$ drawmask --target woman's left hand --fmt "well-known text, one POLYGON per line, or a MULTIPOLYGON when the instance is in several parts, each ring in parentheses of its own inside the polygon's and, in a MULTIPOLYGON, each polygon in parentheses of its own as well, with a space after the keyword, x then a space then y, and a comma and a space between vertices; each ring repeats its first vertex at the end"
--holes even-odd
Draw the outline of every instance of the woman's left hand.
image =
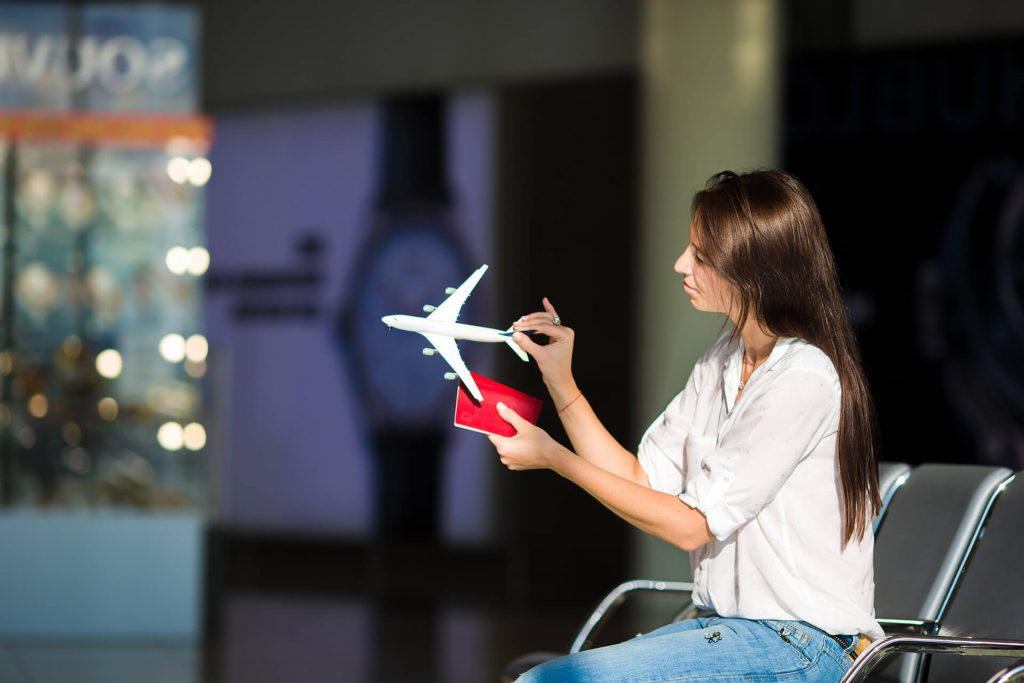
POLYGON ((516 429, 516 435, 509 437, 488 434, 488 438, 496 448, 502 463, 511 470, 547 469, 552 467, 553 461, 561 446, 543 430, 521 417, 511 408, 499 402, 498 413, 516 429))

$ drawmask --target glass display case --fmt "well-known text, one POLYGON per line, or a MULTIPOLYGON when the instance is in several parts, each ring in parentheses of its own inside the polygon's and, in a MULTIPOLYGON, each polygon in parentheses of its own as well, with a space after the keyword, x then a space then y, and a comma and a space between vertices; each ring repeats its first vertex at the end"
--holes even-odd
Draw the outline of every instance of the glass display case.
POLYGON ((3 399, 0 414, 5 426, 1 452, 12 480, 6 488, 7 503, 40 506, 126 505, 143 508, 181 508, 199 505, 200 454, 207 441, 200 397, 208 350, 201 323, 201 279, 209 264, 202 231, 202 188, 211 173, 202 145, 179 138, 155 149, 26 140, 7 145, 3 159, 4 195, 0 200, 12 222, 6 237, 11 242, 0 274, 5 342, 0 354, 3 399))
POLYGON ((0 37, 6 61, 0 84, 0 542, 6 556, 0 588, 0 636, 90 636, 132 633, 146 637, 193 637, 198 632, 205 500, 202 474, 208 428, 201 397, 209 350, 202 328, 201 295, 209 260, 203 226, 205 184, 213 172, 207 157, 211 124, 196 113, 198 12, 188 6, 5 2, 0 17, 0 37))
POLYGON ((206 429, 200 414, 200 390, 208 349, 201 327, 200 282, 209 264, 202 221, 204 187, 212 172, 207 156, 211 124, 196 113, 198 12, 188 7, 135 7, 111 4, 9 3, 0 17, 4 49, 11 61, 0 82, 0 217, 3 221, 0 278, 0 506, 129 506, 143 508, 187 508, 199 505, 198 453, 204 448, 206 429))

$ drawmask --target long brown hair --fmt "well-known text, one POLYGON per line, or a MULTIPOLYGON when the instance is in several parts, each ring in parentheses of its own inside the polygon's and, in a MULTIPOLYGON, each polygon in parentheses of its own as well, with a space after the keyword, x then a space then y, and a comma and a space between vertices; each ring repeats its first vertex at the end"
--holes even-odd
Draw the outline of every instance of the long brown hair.
POLYGON ((752 315, 766 333, 783 337, 799 337, 821 349, 832 361, 840 378, 842 399, 837 447, 844 513, 843 542, 863 537, 869 515, 876 515, 881 506, 877 467, 879 451, 877 420, 849 316, 841 298, 836 266, 818 208, 803 185, 795 177, 778 170, 755 170, 740 174, 728 170, 714 175, 693 199, 691 229, 704 257, 711 267, 731 284, 737 296, 735 338, 752 315))

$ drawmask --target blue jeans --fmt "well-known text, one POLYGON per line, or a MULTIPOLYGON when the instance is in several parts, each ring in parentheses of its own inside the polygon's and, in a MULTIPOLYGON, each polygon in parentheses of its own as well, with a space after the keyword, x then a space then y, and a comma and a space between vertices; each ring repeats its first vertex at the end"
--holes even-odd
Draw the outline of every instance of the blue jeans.
POLYGON ((646 683, 675 681, 693 683, 705 681, 736 682, 836 683, 853 664, 848 654, 857 642, 855 638, 840 636, 849 646, 845 648, 830 636, 805 622, 730 618, 711 616, 691 619, 671 624, 622 643, 577 653, 544 663, 527 672, 519 679, 519 683, 592 681, 601 683, 620 682, 646 683))

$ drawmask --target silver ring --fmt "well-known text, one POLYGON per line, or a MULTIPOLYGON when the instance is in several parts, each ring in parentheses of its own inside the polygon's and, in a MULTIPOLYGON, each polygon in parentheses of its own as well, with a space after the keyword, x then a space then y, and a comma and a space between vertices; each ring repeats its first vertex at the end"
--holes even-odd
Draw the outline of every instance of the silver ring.
POLYGON ((555 325, 561 325, 561 321, 559 317, 555 316, 554 318, 553 316, 552 323, 555 325))

